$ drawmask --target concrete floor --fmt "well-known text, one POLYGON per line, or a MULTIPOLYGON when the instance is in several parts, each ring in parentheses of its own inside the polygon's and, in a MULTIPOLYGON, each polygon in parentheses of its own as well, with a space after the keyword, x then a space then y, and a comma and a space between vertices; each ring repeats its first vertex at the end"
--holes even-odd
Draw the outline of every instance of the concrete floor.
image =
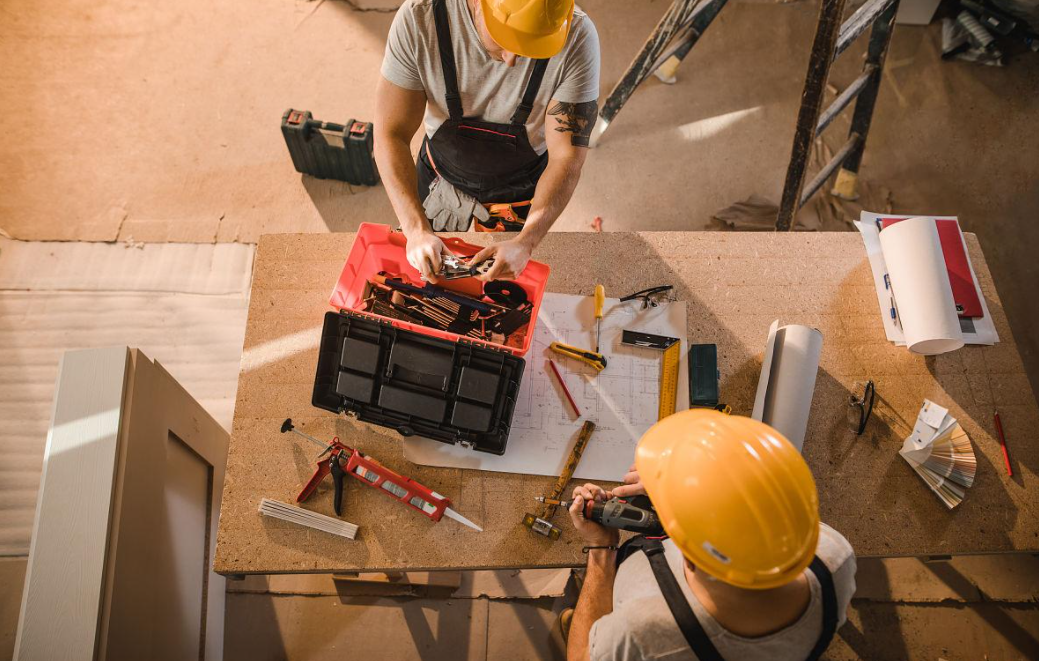
MULTIPOLYGON (((1 71, 0 230, 20 240, 254 242, 261 233, 277 231, 348 231, 363 221, 394 222, 383 191, 300 177, 291 167, 276 123, 287 107, 307 108, 323 119, 371 118, 374 83, 391 14, 354 8, 392 6, 391 0, 255 0, 247 10, 237 4, 191 0, 160 4, 123 0, 7 0, 0 9, 0 60, 16 64, 1 71)), ((818 7, 816 0, 783 4, 732 0, 686 61, 673 87, 652 79, 635 94, 589 160, 581 184, 556 228, 584 232, 595 215, 604 217, 604 230, 707 229, 713 212, 755 194, 778 200, 818 7)), ((890 190, 895 212, 958 214, 966 230, 978 232, 1034 387, 1039 390, 1039 297, 1039 262, 1032 257, 1039 242, 1039 130, 1039 57, 1013 55, 1002 70, 938 60, 939 26, 896 29, 861 175, 872 191, 890 190)), ((337 596, 307 597, 235 594, 228 600, 228 658, 321 658, 378 643, 396 658, 554 658, 548 631, 559 601, 369 599, 345 603, 337 596)), ((1036 568, 1033 558, 976 560, 968 569, 866 562, 852 616, 828 656, 835 659, 1039 659, 1036 568)), ((581 3, 596 22, 602 39, 604 97, 667 6, 666 0, 623 4, 589 0, 581 3)), ((9 655, 22 558, 0 561, 0 660, 9 655)), ((836 66, 830 81, 839 89, 856 76, 865 44, 858 44, 836 66)), ((829 145, 842 143, 847 123, 841 119, 825 135, 829 145)))

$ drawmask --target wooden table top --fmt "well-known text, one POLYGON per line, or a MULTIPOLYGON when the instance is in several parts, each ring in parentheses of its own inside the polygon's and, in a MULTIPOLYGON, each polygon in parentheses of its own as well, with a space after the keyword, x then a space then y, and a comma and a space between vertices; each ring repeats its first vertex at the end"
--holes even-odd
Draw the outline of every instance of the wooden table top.
MULTIPOLYGON (((718 344, 721 398, 739 415, 751 412, 769 323, 810 325, 823 331, 824 345, 804 450, 818 485, 823 520, 847 536, 859 556, 908 556, 1039 551, 1039 411, 977 238, 968 233, 967 246, 1001 340, 993 347, 971 346, 937 357, 921 357, 886 341, 862 239, 857 233, 788 233, 655 232, 647 233, 549 233, 534 256, 552 267, 547 291, 590 295, 595 283, 602 283, 611 297, 662 284, 674 284, 679 299, 687 301, 689 342, 718 344), (962 504, 950 512, 898 454, 925 397, 947 406, 971 438, 979 461, 976 480, 962 504), (876 385, 877 407, 864 435, 856 438, 844 420, 853 384, 872 378, 876 385), (999 407, 1013 462, 1014 478, 1007 477, 992 418, 994 405, 999 407)), ((564 536, 555 543, 529 532, 520 522, 535 496, 548 490, 556 478, 416 466, 404 460, 399 434, 314 408, 310 403, 321 324, 330 295, 353 241, 354 234, 264 235, 259 243, 221 508, 215 570, 227 574, 553 567, 583 565, 582 544, 561 512, 555 516, 564 536), (313 471, 313 448, 278 429, 287 416, 306 432, 324 440, 334 435, 392 468, 452 498, 458 511, 485 527, 482 534, 447 519, 437 524, 359 484, 347 483, 343 518, 361 526, 354 542, 260 516, 256 511, 263 496, 291 503, 313 471)), ((333 516, 330 478, 305 507, 333 516)), ((466 234, 469 243, 490 243, 490 235, 466 234)))

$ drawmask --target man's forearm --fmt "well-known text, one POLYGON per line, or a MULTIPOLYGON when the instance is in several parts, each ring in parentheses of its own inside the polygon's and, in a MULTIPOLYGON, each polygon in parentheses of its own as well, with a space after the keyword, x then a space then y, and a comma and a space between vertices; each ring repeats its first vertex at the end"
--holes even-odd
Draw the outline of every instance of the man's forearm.
POLYGON ((585 661, 590 659, 589 636, 591 627, 598 619, 612 612, 613 589, 616 572, 616 551, 600 549, 592 549, 589 553, 586 575, 572 620, 567 642, 567 661, 585 661))
POLYGON ((531 249, 537 246, 568 204, 578 183, 583 164, 582 160, 570 158, 556 161, 550 160, 537 185, 529 214, 519 237, 529 245, 531 249))
POLYGON ((430 228, 417 195, 417 177, 408 142, 391 134, 377 137, 375 144, 375 157, 385 189, 403 230, 407 234, 430 228))

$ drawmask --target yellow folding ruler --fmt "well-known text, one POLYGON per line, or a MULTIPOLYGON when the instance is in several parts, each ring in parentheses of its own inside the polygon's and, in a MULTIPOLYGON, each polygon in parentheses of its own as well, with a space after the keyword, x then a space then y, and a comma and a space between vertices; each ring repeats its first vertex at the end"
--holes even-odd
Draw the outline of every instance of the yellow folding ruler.
POLYGON ((628 330, 623 330, 622 335, 622 343, 627 345, 657 349, 663 351, 660 380, 660 393, 658 413, 658 421, 674 413, 676 409, 681 344, 678 338, 658 335, 628 330))

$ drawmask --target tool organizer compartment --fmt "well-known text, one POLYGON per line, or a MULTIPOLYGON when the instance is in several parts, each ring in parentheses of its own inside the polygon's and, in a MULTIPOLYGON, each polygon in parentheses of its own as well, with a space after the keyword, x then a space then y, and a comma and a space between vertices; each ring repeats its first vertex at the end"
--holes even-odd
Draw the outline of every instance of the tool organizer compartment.
MULTIPOLYGON (((406 261, 406 240, 402 233, 393 231, 388 225, 362 223, 343 269, 330 298, 330 304, 337 310, 358 310, 362 307, 366 281, 380 272, 398 274, 417 284, 420 279, 420 273, 406 261)), ((485 346, 522 356, 527 353, 533 340, 533 330, 549 275, 549 267, 532 259, 517 279, 508 283, 520 289, 532 305, 529 327, 521 346, 510 346, 483 341, 485 346)), ((474 278, 438 282, 440 288, 468 296, 480 296, 483 291, 483 283, 474 278)), ((435 329, 401 320, 382 317, 397 326, 435 337, 456 341, 469 339, 458 334, 435 329)), ((444 242, 448 249, 456 255, 468 257, 476 254, 481 248, 456 238, 445 238, 444 242)))
POLYGON ((525 361, 511 354, 474 345, 432 337, 349 311, 325 313, 312 403, 315 407, 356 416, 360 420, 394 429, 404 436, 416 435, 500 455, 504 453, 525 361))
MULTIPOLYGON (((406 237, 385 225, 362 223, 329 301, 336 311, 325 314, 312 402, 314 406, 398 431, 402 436, 419 436, 499 455, 505 451, 525 362, 549 272, 547 265, 531 261, 517 280, 489 283, 470 277, 438 283, 436 288, 420 282, 419 274, 406 260, 406 237), (379 300, 373 289, 381 288, 405 300, 429 295, 427 309, 400 306, 393 297, 376 307, 379 300), (497 336, 469 330, 466 336, 453 331, 460 325, 472 324, 485 313, 487 328, 500 328, 497 336), (512 307, 496 298, 512 291, 523 299, 512 307), (440 328, 415 322, 424 314, 440 328), (453 308, 443 300, 455 301, 454 315, 445 316, 453 308)), ((455 238, 446 238, 446 247, 457 256, 473 256, 481 249, 455 238)))

